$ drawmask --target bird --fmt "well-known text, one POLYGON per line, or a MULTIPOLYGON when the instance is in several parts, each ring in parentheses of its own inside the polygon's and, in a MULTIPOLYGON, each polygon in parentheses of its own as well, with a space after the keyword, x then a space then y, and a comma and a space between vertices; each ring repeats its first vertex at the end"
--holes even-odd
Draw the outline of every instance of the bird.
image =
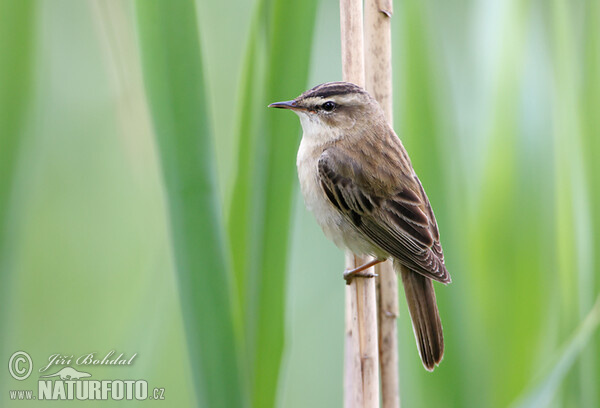
POLYGON ((272 103, 269 107, 291 110, 299 116, 303 132, 296 161, 301 192, 307 208, 312 212, 326 236, 340 248, 362 256, 373 256, 372 261, 344 273, 347 282, 356 277, 374 277, 365 269, 390 258, 395 271, 401 276, 418 350, 425 369, 432 371, 441 362, 444 352, 443 334, 433 282, 450 283, 451 279, 445 265, 438 227, 430 202, 401 141, 389 124, 379 103, 364 88, 349 82, 328 82, 316 86, 292 100, 272 103))

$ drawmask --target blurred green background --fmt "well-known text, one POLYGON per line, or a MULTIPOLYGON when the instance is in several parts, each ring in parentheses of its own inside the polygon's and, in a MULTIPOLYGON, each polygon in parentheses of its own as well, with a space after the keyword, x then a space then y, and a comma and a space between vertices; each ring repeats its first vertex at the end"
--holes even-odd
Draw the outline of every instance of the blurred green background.
MULTIPOLYGON (((302 203, 295 174, 295 155, 301 131, 295 115, 265 109, 268 102, 290 99, 318 83, 341 79, 338 2, 332 1, 237 0, 233 3, 181 0, 51 0, 0 0, 0 359, 4 368, 13 352, 25 349, 34 361, 34 374, 26 381, 16 382, 5 369, 0 376, 0 406, 65 406, 67 402, 10 401, 8 390, 37 389, 38 370, 51 354, 139 353, 132 367, 89 367, 94 379, 146 379, 151 387, 165 388, 165 401, 110 401, 97 406, 330 407, 342 405, 344 283, 343 254, 326 239, 302 203)), ((452 285, 436 287, 447 346, 443 364, 430 374, 421 367, 403 297, 399 320, 401 399, 405 407, 600 406, 600 339, 598 335, 600 278, 600 1, 403 0, 394 2, 393 33, 395 127, 409 153, 436 212, 452 285)))

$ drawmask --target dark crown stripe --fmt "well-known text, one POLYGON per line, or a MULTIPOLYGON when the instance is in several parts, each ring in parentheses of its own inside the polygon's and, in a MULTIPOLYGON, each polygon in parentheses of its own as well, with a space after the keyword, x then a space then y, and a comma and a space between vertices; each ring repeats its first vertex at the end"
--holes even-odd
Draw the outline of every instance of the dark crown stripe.
POLYGON ((309 90, 302 95, 303 98, 316 97, 326 98, 335 95, 343 95, 353 93, 363 93, 364 91, 358 86, 354 84, 345 82, 332 82, 319 85, 309 90))

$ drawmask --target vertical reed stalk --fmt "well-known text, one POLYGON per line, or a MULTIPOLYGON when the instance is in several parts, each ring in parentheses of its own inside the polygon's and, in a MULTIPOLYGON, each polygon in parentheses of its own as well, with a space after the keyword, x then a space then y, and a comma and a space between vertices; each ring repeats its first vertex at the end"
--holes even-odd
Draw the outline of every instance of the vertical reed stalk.
MULTIPOLYGON (((345 373, 344 383, 345 387, 344 407, 349 408, 361 407, 370 408, 379 408, 378 354, 377 333, 377 308, 375 284, 375 280, 370 278, 355 278, 346 289, 346 330, 345 373)), ((365 85, 364 64, 362 0, 340 0, 341 32, 343 79, 361 86, 365 85)), ((347 253, 346 260, 346 267, 350 269, 369 261, 347 253)))
MULTIPOLYGON (((392 97, 393 92, 392 81, 391 25, 392 5, 392 0, 366 0, 365 5, 365 81, 366 88, 382 107, 389 123, 393 126, 392 97)), ((394 408, 400 406, 398 365, 398 344, 397 327, 398 305, 398 286, 397 277, 390 260, 375 266, 375 270, 378 276, 377 281, 377 291, 379 334, 379 360, 381 380, 382 408, 394 408)))

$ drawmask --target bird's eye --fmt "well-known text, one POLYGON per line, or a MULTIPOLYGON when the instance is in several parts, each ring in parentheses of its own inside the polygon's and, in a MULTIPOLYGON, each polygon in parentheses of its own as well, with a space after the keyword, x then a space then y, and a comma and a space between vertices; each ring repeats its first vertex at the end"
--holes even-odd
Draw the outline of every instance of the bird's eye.
POLYGON ((322 109, 327 112, 330 112, 334 110, 336 106, 336 104, 335 103, 331 101, 327 101, 322 105, 322 109))

